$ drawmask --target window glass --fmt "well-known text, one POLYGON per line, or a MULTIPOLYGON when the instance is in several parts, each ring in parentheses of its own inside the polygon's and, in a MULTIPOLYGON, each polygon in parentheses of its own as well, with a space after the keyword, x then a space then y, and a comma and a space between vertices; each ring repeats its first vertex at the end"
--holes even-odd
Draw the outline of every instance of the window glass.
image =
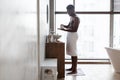
POLYGON ((58 28, 59 28, 61 23, 62 24, 68 25, 69 21, 69 16, 66 14, 57 14, 56 16, 56 33, 57 33, 63 36, 60 38, 60 42, 61 41, 65 42, 66 40, 66 32, 64 32, 60 30, 57 29, 58 28))
MULTIPOLYGON (((104 14, 93 14, 95 15, 89 14, 81 14, 79 15, 78 15, 80 19, 80 23, 78 32, 79 36, 78 42, 77 45, 78 50, 78 54, 80 58, 87 58, 91 59, 102 58, 108 58, 108 55, 107 55, 105 50, 104 47, 108 47, 109 45, 109 25, 110 27, 109 18, 111 16, 104 14)), ((69 22, 69 19, 67 15, 60 15, 60 14, 56 16, 56 25, 58 28, 61 23, 66 24, 69 22)), ((59 40, 65 41, 66 37, 66 33, 62 31, 57 30, 58 33, 62 35, 61 39, 59 40)), ((66 58, 70 58, 67 56, 66 54, 66 58)))
POLYGON ((79 57, 86 58, 108 58, 108 57, 104 48, 104 47, 108 47, 109 45, 109 31, 110 21, 109 23, 110 16, 105 14, 86 14, 82 15, 78 15, 80 18, 80 24, 78 32, 79 36, 78 43, 77 49, 78 47, 78 54, 81 56, 79 57))
POLYGON ((75 3, 76 11, 110 11, 110 0, 75 0, 75 3))
POLYGON ((56 11, 66 11, 66 6, 70 4, 73 4, 73 0, 56 0, 56 11))
POLYGON ((114 0, 114 11, 116 12, 120 12, 120 0, 114 0))
POLYGON ((114 30, 113 35, 114 33, 113 43, 113 47, 116 48, 120 48, 120 14, 115 14, 114 17, 114 30))

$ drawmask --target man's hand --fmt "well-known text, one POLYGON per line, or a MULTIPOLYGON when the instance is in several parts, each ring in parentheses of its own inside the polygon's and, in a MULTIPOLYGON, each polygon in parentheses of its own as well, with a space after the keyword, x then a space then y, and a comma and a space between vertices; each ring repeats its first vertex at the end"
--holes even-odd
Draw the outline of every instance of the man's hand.
POLYGON ((59 30, 65 30, 62 28, 56 28, 59 30))

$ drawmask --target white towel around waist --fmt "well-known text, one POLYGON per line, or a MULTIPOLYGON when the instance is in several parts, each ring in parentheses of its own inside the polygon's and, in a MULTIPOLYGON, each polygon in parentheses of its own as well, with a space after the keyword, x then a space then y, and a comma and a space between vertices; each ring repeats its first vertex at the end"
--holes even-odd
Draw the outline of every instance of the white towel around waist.
POLYGON ((66 53, 71 56, 77 56, 77 48, 76 48, 78 36, 77 32, 68 32, 67 34, 67 38, 66 49, 66 53))

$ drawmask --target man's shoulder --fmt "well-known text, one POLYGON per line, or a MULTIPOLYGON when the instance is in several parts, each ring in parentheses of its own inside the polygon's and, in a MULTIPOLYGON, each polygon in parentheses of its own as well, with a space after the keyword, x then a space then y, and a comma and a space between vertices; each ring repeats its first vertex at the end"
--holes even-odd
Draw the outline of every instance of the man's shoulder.
POLYGON ((80 20, 78 16, 75 16, 74 19, 75 20, 79 21, 80 20))

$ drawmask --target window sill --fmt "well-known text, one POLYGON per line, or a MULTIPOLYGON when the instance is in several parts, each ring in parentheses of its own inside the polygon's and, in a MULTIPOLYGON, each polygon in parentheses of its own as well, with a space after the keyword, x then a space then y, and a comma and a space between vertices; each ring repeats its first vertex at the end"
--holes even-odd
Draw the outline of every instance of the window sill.
MULTIPOLYGON (((109 59, 104 59, 96 60, 84 59, 79 59, 78 62, 78 64, 111 64, 109 59)), ((65 60, 65 64, 71 64, 71 60, 70 59, 66 59, 68 60, 65 60)))

